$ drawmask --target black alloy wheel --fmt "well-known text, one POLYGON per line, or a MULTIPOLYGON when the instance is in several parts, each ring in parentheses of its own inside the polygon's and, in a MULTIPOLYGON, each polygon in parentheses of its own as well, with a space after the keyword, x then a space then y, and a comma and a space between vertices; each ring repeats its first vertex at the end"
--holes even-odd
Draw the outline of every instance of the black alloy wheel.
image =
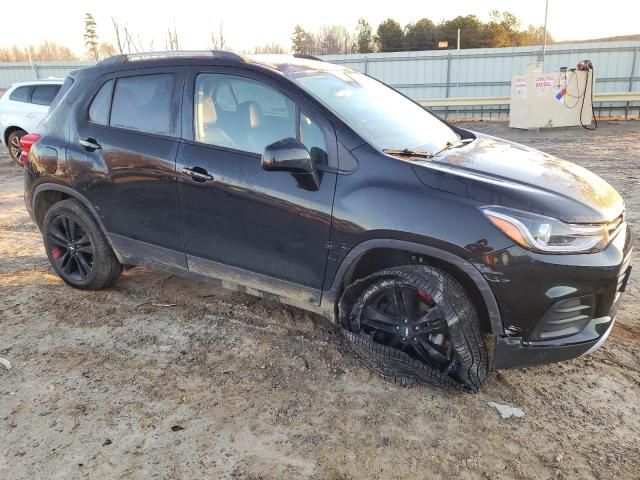
POLYGON ((352 343, 355 352, 371 369, 397 384, 406 385, 424 383, 477 392, 487 380, 488 370, 488 352, 483 340, 476 306, 463 286, 453 275, 441 269, 428 265, 407 264, 391 267, 372 274, 353 283, 345 289, 340 300, 340 324, 347 330, 346 336, 352 343))
POLYGON ((453 346, 446 321, 442 310, 426 292, 413 286, 390 281, 388 286, 384 285, 366 300, 359 318, 359 330, 370 336, 373 341, 398 349, 440 371, 449 372, 456 368, 456 361, 453 346))
POLYGON ((67 280, 78 282, 85 281, 93 272, 95 250, 90 237, 76 220, 65 215, 61 215, 54 218, 48 229, 45 239, 45 244, 51 258, 57 268, 59 274, 67 280))

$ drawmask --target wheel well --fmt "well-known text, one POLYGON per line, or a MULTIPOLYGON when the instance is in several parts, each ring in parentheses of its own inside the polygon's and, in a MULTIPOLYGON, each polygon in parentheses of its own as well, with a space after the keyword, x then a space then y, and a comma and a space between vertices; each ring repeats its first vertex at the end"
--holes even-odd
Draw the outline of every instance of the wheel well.
POLYGON ((33 211, 38 227, 42 229, 43 220, 47 212, 52 205, 58 202, 72 197, 72 196, 63 192, 55 190, 47 190, 39 193, 36 198, 33 211))
POLYGON ((12 127, 7 127, 7 128, 4 133, 4 137, 3 141, 5 145, 8 145, 8 140, 9 136, 12 132, 20 130, 21 131, 25 131, 26 134, 25 130, 19 127, 15 126, 10 126, 12 127))
POLYGON ((390 248, 375 248, 367 251, 356 260, 347 270, 342 281, 343 288, 357 280, 390 267, 407 264, 422 264, 439 268, 454 276, 461 284, 469 295, 475 306, 479 316, 481 331, 485 333, 491 333, 492 329, 487 308, 481 293, 476 284, 466 273, 454 265, 438 258, 405 250, 390 248))

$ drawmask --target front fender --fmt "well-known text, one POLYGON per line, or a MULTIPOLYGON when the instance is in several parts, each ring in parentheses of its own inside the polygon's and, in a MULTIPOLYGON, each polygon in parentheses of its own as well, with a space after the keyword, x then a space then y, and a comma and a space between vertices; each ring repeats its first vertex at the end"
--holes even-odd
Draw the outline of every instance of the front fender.
POLYGON ((487 281, 474 265, 460 256, 432 246, 401 240, 389 238, 385 239, 371 239, 363 242, 352 248, 342 261, 339 266, 329 288, 322 292, 322 306, 323 310, 333 307, 338 300, 344 286, 343 281, 351 266, 355 265, 367 252, 382 248, 406 251, 437 259, 463 272, 476 286, 481 295, 488 313, 492 334, 499 335, 504 334, 499 308, 495 297, 487 281))

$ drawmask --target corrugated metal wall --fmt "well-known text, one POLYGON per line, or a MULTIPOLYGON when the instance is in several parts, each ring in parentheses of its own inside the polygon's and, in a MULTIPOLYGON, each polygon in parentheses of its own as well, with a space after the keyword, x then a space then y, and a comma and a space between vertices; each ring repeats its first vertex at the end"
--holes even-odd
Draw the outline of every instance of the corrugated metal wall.
POLYGON ((13 63, 0 63, 0 88, 6 88, 11 84, 17 82, 39 79, 46 79, 51 77, 58 78, 63 78, 71 71, 93 65, 95 62, 37 62, 32 65, 27 62, 15 62, 13 63))
MULTIPOLYGON (((509 96, 511 77, 525 73, 526 65, 540 60, 541 46, 505 48, 385 53, 324 56, 324 59, 362 71, 379 79, 417 100, 433 98, 466 97, 494 97, 509 96)), ((623 41, 619 42, 599 42, 552 45, 547 48, 544 72, 556 71, 561 67, 573 68, 581 60, 589 58, 595 66, 596 92, 621 92, 640 91, 640 41, 623 41)), ((481 107, 455 108, 455 116, 468 118, 508 116, 508 105, 492 107, 481 107)), ((606 103, 600 102, 595 105, 600 115, 640 115, 640 103, 606 103)))
MULTIPOLYGON (((509 95, 511 77, 524 73, 526 64, 540 60, 541 46, 504 48, 362 54, 324 56, 326 60, 344 65, 367 73, 398 89, 414 99, 457 97, 492 97, 509 95)), ((624 41, 620 42, 599 42, 551 45, 547 48, 545 71, 550 72, 564 66, 572 68, 582 59, 589 58, 594 63, 596 75, 596 92, 624 92, 640 90, 640 41, 624 41)), ((38 78, 63 77, 70 71, 90 65, 92 62, 45 62, 32 65, 28 63, 0 63, 0 89, 14 82, 38 78)), ((626 108, 630 105, 598 105, 600 111, 609 107, 626 108)), ((508 107, 504 106, 493 110, 500 114, 508 111, 508 107)), ((468 109, 466 116, 476 116, 473 109, 468 109)), ((632 110, 637 111, 640 107, 636 104, 630 104, 632 110)))
MULTIPOLYGON (((511 77, 524 73, 527 63, 540 61, 541 47, 513 47, 507 48, 454 50, 419 52, 406 52, 325 56, 324 59, 365 72, 393 86, 414 99, 462 97, 509 96, 511 77)), ((588 58, 594 63, 597 83, 596 92, 619 92, 634 91, 640 88, 640 41, 624 41, 551 45, 547 49, 545 61, 545 72, 555 71, 564 66, 572 68, 581 60, 588 58), (630 91, 630 82, 633 75, 633 84, 630 91)))

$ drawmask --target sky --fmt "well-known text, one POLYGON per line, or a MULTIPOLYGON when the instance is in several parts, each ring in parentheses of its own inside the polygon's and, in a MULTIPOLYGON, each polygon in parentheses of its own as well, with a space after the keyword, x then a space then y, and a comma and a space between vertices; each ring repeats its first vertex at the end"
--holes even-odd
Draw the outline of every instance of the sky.
MULTIPOLYGON (((239 0, 222 2, 195 0, 165 1, 105 0, 29 0, 27 19, 3 23, 0 29, 0 47, 35 44, 48 40, 67 46, 80 55, 85 53, 83 38, 85 12, 94 14, 100 39, 116 44, 110 17, 114 17, 142 39, 145 49, 164 50, 167 28, 175 26, 179 37, 181 49, 209 49, 211 31, 217 32, 222 20, 224 36, 230 48, 241 51, 272 42, 278 43, 289 50, 291 34, 295 25, 300 23, 306 30, 315 31, 324 25, 339 24, 355 29, 358 18, 364 17, 375 29, 380 22, 391 16, 403 25, 424 17, 437 21, 461 15, 474 14, 487 21, 489 11, 494 9, 507 10, 519 17, 524 24, 542 25, 544 21, 545 0, 450 0, 437 2, 429 0, 396 0, 383 2, 354 0, 317 0, 312 2, 288 0, 276 0, 249 2, 239 0)), ((609 0, 604 2, 569 0, 549 0, 548 29, 556 40, 574 40, 640 33, 638 18, 640 3, 635 0, 609 0)))

